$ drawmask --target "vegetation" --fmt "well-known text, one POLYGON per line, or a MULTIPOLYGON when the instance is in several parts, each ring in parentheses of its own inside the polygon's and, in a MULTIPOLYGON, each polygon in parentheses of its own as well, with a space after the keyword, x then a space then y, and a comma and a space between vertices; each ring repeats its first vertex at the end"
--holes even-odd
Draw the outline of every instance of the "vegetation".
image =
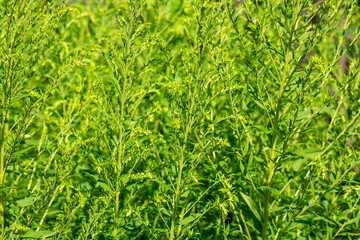
POLYGON ((360 7, 358 1, 267 0, 221 1, 189 0, 69 0, 0 0, 0 159, 0 239, 299 239, 360 239, 360 40, 360 7))

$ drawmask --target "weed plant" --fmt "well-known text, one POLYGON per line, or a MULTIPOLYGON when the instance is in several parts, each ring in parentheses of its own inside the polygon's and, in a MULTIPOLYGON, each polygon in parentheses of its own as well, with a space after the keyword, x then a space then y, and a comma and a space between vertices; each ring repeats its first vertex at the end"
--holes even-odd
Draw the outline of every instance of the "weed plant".
POLYGON ((269 0, 262 1, 148 0, 108 1, 96 0, 0 0, 0 159, 0 239, 299 239, 358 239, 360 226, 360 76, 360 9, 357 1, 269 0))

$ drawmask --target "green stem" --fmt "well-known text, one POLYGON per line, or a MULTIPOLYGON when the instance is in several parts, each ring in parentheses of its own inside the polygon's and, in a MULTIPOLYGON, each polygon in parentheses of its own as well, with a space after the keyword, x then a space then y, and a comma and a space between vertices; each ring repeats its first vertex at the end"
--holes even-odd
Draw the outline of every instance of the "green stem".
POLYGON ((175 196, 174 200, 171 225, 170 234, 170 240, 173 240, 174 238, 175 227, 176 221, 176 216, 178 203, 180 195, 182 178, 182 174, 184 162, 185 146, 186 148, 187 135, 189 124, 187 128, 185 131, 185 135, 184 144, 181 151, 181 157, 179 167, 179 171, 176 188, 175 192, 175 196))
POLYGON ((283 71, 282 79, 281 79, 279 92, 277 102, 272 137, 272 145, 270 159, 268 163, 268 176, 266 182, 266 187, 264 197, 264 211, 263 215, 262 234, 262 240, 267 239, 267 226, 269 214, 269 203, 271 196, 270 190, 272 178, 274 174, 274 169, 275 153, 277 138, 277 134, 279 126, 280 115, 281 105, 281 99, 284 92, 285 84, 287 76, 287 70, 289 62, 289 55, 292 41, 293 31, 294 29, 292 28, 290 35, 285 58, 285 63, 283 71))
MULTIPOLYGON (((190 131, 193 122, 192 113, 195 101, 194 102, 194 98, 191 98, 191 102, 189 112, 190 117, 187 125, 186 126, 184 137, 183 145, 181 149, 181 157, 179 165, 179 172, 176 186, 175 195, 173 206, 173 208, 170 233, 170 240, 174 239, 175 226, 176 220, 176 216, 179 198, 180 196, 181 187, 182 179, 182 175, 184 164, 185 157, 184 156, 187 143, 188 135, 190 131)), ((196 91, 196 87, 194 91, 195 93, 196 91)))
POLYGON ((5 150, 5 134, 7 126, 6 123, 6 117, 7 113, 6 108, 6 100, 7 100, 5 92, 5 90, 2 95, 3 109, 3 114, 1 124, 1 136, 0 147, 1 151, 0 156, 0 217, 1 233, 4 234, 5 230, 5 200, 6 196, 4 193, 4 189, 3 191, 5 180, 5 156, 4 158, 5 150))

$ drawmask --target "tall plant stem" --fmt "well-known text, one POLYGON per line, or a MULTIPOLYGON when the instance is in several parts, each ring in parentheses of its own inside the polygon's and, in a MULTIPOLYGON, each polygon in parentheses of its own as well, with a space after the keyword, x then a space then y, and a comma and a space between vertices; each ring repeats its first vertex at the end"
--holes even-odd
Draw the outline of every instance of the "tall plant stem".
MULTIPOLYGON (((273 129, 271 145, 272 145, 270 159, 268 163, 268 173, 266 181, 266 187, 264 197, 264 208, 262 224, 262 240, 267 239, 267 229, 269 213, 269 203, 271 196, 270 190, 272 178, 274 174, 275 166, 274 167, 276 155, 275 154, 277 138, 278 131, 280 118, 281 104, 281 98, 282 98, 287 77, 287 70, 289 62, 289 57, 293 34, 294 28, 292 27, 286 52, 285 61, 282 77, 280 84, 279 94, 278 95, 276 107, 275 117, 273 129)), ((293 26, 296 24, 294 22, 293 26)))
MULTIPOLYGON (((119 132, 118 156, 116 167, 117 167, 116 188, 116 192, 115 196, 116 198, 115 203, 116 207, 115 212, 115 219, 116 233, 117 235, 120 201, 119 203, 120 191, 120 180, 122 169, 122 162, 124 151, 124 145, 123 138, 124 140, 123 128, 123 124, 125 112, 126 91, 127 89, 127 78, 129 66, 128 57, 130 53, 131 39, 130 37, 126 42, 126 46, 123 53, 124 59, 123 58, 124 67, 122 71, 121 78, 123 79, 123 83, 121 89, 121 93, 119 96, 119 101, 121 109, 120 110, 120 115, 118 120, 119 132)), ((133 29, 132 21, 131 20, 129 32, 132 33, 133 29)))
MULTIPOLYGON (((185 153, 188 137, 188 132, 189 134, 193 121, 192 123, 193 119, 191 116, 187 125, 185 131, 183 144, 181 150, 181 155, 179 165, 179 170, 176 187, 174 199, 173 204, 173 209, 171 219, 170 240, 173 240, 175 236, 174 237, 176 221, 176 217, 178 202, 180 197, 182 180, 182 174, 184 165, 185 157, 184 155, 185 153)), ((194 98, 191 98, 191 102, 189 111, 189 115, 192 116, 192 113, 194 105, 194 98)))
POLYGON ((2 95, 3 109, 3 111, 1 123, 1 134, 0 139, 1 137, 0 146, 0 152, 1 150, 0 157, 0 215, 1 233, 1 238, 5 231, 5 199, 6 195, 4 194, 4 190, 3 190, 5 182, 5 156, 4 158, 5 150, 5 132, 7 131, 6 118, 7 113, 6 108, 6 97, 5 90, 2 95))
POLYGON ((175 231, 176 217, 178 202, 180 197, 182 178, 182 174, 184 163, 184 157, 187 139, 188 131, 190 127, 190 123, 189 123, 186 128, 185 133, 184 143, 181 150, 181 157, 179 165, 179 170, 176 187, 173 205, 173 209, 171 219, 170 239, 171 240, 173 240, 175 231))
POLYGON ((128 66, 126 61, 125 73, 123 75, 123 81, 122 92, 120 98, 119 97, 121 107, 120 114, 118 121, 119 129, 119 133, 118 138, 119 136, 118 152, 117 167, 116 188, 116 198, 115 203, 116 201, 115 217, 116 235, 118 226, 117 222, 119 217, 119 210, 120 184, 120 180, 122 169, 123 148, 123 126, 124 114, 126 87, 127 76, 127 72, 128 66))

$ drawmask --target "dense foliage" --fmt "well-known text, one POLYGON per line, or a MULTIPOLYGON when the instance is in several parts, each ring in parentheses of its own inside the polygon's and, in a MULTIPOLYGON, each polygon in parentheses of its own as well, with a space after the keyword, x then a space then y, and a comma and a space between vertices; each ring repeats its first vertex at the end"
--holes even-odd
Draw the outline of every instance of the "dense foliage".
POLYGON ((216 1, 194 0, 68 0, 0 0, 0 224, 0 239, 202 239, 358 239, 360 226, 360 6, 357 0, 272 0, 216 1))

